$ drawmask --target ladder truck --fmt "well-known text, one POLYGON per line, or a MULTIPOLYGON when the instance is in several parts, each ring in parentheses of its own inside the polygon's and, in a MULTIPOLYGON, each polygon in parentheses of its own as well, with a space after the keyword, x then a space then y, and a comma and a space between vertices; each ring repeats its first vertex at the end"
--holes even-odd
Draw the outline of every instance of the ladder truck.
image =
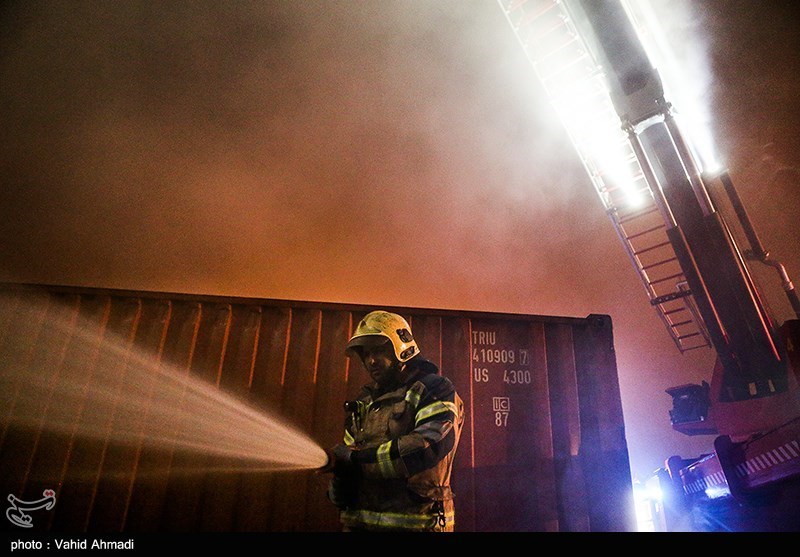
POLYGON ((800 531, 800 301, 783 264, 772 259, 760 242, 728 172, 710 170, 689 138, 670 99, 667 86, 647 49, 631 6, 623 0, 497 0, 562 121, 653 306, 681 353, 701 347, 711 347, 717 355, 710 382, 679 385, 666 390, 674 404, 669 416, 673 429, 683 434, 714 436, 710 452, 695 458, 669 457, 653 477, 664 494, 658 510, 658 530, 704 529, 713 522, 723 529, 800 531), (753 275, 753 265, 768 265, 776 270, 794 316, 780 324, 776 322, 753 275), (696 516, 720 515, 702 525, 696 516))

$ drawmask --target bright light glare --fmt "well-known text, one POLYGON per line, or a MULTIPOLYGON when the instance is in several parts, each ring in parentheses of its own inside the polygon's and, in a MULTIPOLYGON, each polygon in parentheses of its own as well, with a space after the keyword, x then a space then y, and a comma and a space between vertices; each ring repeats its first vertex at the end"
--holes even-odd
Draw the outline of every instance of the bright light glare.
POLYGON ((620 206, 637 207, 644 203, 646 188, 626 133, 621 128, 620 118, 615 111, 604 75, 589 53, 589 50, 562 4, 533 3, 517 6, 506 14, 535 70, 583 162, 606 209, 615 209, 620 206))
POLYGON ((663 497, 663 493, 659 486, 650 485, 646 488, 645 495, 648 499, 656 501, 661 501, 663 497))
POLYGON ((727 485, 710 485, 706 486, 704 492, 706 496, 710 499, 716 499, 722 497, 726 497, 730 496, 730 491, 727 485))
POLYGON ((645 485, 635 482, 633 492, 636 518, 638 532, 656 531, 657 518, 656 515, 661 506, 662 496, 661 488, 649 482, 645 485))
POLYGON ((693 19, 684 2, 661 3, 661 9, 670 10, 666 13, 658 13, 650 0, 621 0, 629 16, 651 62, 660 75, 666 98, 672 105, 675 111, 675 118, 690 144, 701 171, 718 172, 722 166, 718 158, 713 138, 710 113, 705 101, 706 91, 711 73, 705 65, 708 59, 694 40, 700 33, 687 37, 685 33, 665 29, 665 25, 672 21, 682 25, 693 19))
POLYGON ((622 189, 626 204, 633 208, 641 206, 644 202, 644 197, 636 188, 627 153, 628 144, 626 135, 620 128, 619 118, 613 109, 608 90, 599 79, 596 79, 596 93, 589 99, 585 94, 579 95, 574 92, 562 91, 553 101, 561 119, 577 148, 595 168, 594 180, 603 182, 598 189, 617 188, 622 189))
MULTIPOLYGON (((641 167, 611 99, 602 66, 595 62, 563 2, 511 2, 505 12, 587 170, 606 209, 631 208, 641 206, 650 195, 641 167)), ((656 13, 647 0, 621 0, 652 64, 659 73, 667 101, 672 105, 676 122, 681 129, 700 173, 714 171, 720 167, 712 139, 709 114, 702 102, 710 74, 704 66, 707 57, 692 47, 699 31, 688 37, 667 25, 679 19, 682 26, 693 20, 684 1, 669 2, 668 13, 656 13)))

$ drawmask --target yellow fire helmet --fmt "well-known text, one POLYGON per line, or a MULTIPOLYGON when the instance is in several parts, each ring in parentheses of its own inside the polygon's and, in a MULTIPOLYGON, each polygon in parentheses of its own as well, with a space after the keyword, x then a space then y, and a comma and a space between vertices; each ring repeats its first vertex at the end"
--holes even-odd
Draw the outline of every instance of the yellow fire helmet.
POLYGON ((358 347, 375 343, 376 341, 383 342, 387 339, 392 343, 395 355, 401 363, 407 361, 419 353, 419 349, 413 337, 410 326, 402 316, 387 311, 377 310, 367 314, 359 323, 347 346, 347 353, 357 353, 361 355, 358 347))

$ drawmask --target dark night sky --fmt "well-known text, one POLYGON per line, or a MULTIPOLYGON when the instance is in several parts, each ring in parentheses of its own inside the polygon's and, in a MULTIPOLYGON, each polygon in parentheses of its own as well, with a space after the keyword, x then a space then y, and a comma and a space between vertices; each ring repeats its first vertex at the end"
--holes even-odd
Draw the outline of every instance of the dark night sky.
MULTIPOLYGON (((710 449, 711 437, 689 438, 671 431, 669 386, 711 378, 712 353, 680 354, 657 318, 563 129, 543 100, 543 91, 495 0, 247 1, 142 1, 6 1, 0 8, 0 106, 2 143, 0 205, 0 280, 270 298, 584 317, 599 312, 612 316, 631 464, 635 474, 645 478, 670 455, 695 456, 710 449)), ((655 1, 666 20, 692 8, 674 27, 692 67, 708 68, 698 83, 706 83, 714 137, 763 240, 795 280, 800 280, 800 194, 797 177, 800 164, 800 30, 792 2, 751 0, 655 1)), ((791 316, 779 289, 775 289, 778 321, 791 316)))

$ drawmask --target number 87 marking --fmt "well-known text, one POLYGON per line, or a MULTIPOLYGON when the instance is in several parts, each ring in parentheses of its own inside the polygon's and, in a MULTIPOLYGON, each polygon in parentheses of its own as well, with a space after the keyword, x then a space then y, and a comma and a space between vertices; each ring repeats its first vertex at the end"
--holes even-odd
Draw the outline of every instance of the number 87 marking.
POLYGON ((505 411, 499 411, 495 413, 495 425, 498 427, 506 427, 507 425, 508 416, 509 412, 505 411))

